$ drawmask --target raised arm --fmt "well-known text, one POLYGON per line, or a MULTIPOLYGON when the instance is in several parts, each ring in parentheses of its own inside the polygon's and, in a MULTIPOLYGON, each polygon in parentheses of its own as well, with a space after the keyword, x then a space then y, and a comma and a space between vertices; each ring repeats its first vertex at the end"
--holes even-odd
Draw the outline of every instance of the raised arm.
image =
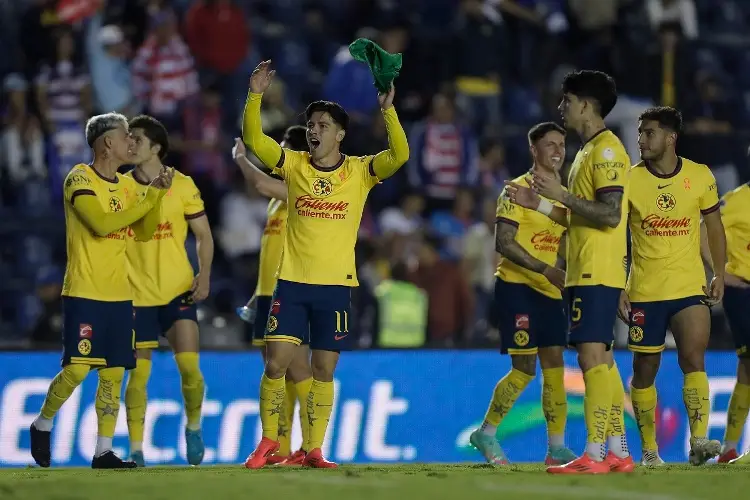
POLYGON ((276 167, 284 152, 278 143, 263 133, 260 113, 262 96, 270 84, 275 72, 270 69, 270 61, 264 61, 259 64, 253 72, 251 77, 250 88, 244 110, 242 131, 243 141, 258 158, 270 169, 276 167))
POLYGON ((393 99, 395 95, 395 88, 391 86, 391 90, 386 94, 380 94, 378 97, 385 122, 388 137, 389 149, 378 153, 374 158, 372 164, 372 174, 376 176, 380 179, 385 179, 391 176, 408 161, 410 152, 405 131, 401 125, 394 107, 393 106, 393 99))
POLYGON ((240 168, 244 178, 254 186, 258 193, 265 197, 283 200, 287 200, 287 186, 283 181, 269 176, 254 165, 246 156, 245 146, 239 138, 235 138, 235 145, 232 150, 233 159, 240 168))

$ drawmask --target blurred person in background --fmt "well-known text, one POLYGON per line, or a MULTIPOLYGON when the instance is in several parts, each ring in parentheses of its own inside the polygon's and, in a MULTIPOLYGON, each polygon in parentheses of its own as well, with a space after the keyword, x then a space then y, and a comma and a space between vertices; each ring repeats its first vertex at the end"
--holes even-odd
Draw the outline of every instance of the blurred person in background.
POLYGON ((61 23, 56 10, 57 0, 31 0, 20 19, 19 36, 25 71, 28 76, 32 76, 42 63, 54 61, 54 52, 50 50, 55 47, 54 28, 58 27, 61 23))
POLYGON ((480 133, 491 132, 497 133, 502 122, 501 95, 501 76, 503 72, 503 56, 506 46, 501 17, 489 15, 485 9, 483 0, 462 0, 460 4, 460 12, 453 35, 452 53, 448 57, 446 75, 457 91, 456 102, 474 130, 480 133))
POLYGON ((429 221, 429 231, 440 238, 444 243, 441 253, 441 257, 450 260, 460 260, 464 247, 464 238, 469 228, 474 222, 475 199, 473 191, 469 188, 459 188, 455 195, 452 210, 440 210, 433 213, 429 221))
POLYGON ((409 274, 409 280, 418 287, 426 291, 428 298, 427 345, 433 347, 452 347, 465 344, 470 338, 474 319, 474 300, 469 283, 462 271, 460 263, 442 258, 439 251, 444 243, 436 236, 428 235, 424 239, 418 252, 417 265, 409 274))
POLYGON ((72 29, 62 26, 55 34, 56 54, 51 64, 43 66, 35 79, 35 92, 38 110, 44 127, 49 135, 49 176, 54 195, 58 200, 61 195, 62 180, 73 165, 87 162, 91 159, 90 150, 85 142, 83 132, 85 121, 93 110, 89 73, 76 64, 76 53, 77 49, 72 29))
POLYGON ((509 172, 505 166, 506 156, 505 148, 502 142, 494 138, 486 137, 479 141, 479 154, 478 167, 479 185, 482 199, 489 198, 494 205, 504 186, 504 181, 509 179, 509 172))
POLYGON ((488 198, 481 203, 481 220, 473 224, 467 231, 463 240, 462 254, 464 266, 470 277, 470 282, 475 296, 475 316, 474 333, 475 339, 483 337, 488 331, 490 327, 490 308, 494 286, 494 272, 497 266, 496 258, 494 230, 496 219, 496 201, 488 198))
POLYGON ((249 53, 250 41, 249 23, 242 8, 231 0, 197 0, 188 10, 185 16, 185 37, 194 57, 198 70, 203 78, 210 77, 216 81, 222 94, 226 96, 223 109, 227 125, 235 123, 239 115, 239 107, 235 104, 240 102, 246 91, 246 77, 247 71, 243 71, 243 64, 247 59, 249 53))
POLYGON ((376 338, 374 345, 383 348, 415 348, 422 347, 425 343, 427 335, 428 294, 407 280, 409 276, 407 265, 403 262, 398 262, 391 268, 391 277, 383 281, 375 288, 374 292, 376 299, 376 338))
POLYGON ((27 96, 28 84, 20 74, 9 74, 3 81, 4 99, 7 103, 7 108, 4 113, 2 127, 0 134, 0 172, 7 183, 4 190, 6 199, 18 198, 17 202, 30 202, 23 186, 31 181, 40 182, 48 176, 45 161, 44 140, 38 119, 27 110, 27 96))
POLYGON ((104 13, 101 9, 88 22, 84 36, 96 109, 101 112, 114 111, 130 116, 136 114, 138 110, 138 103, 135 102, 132 84, 132 74, 128 59, 130 49, 120 26, 115 24, 103 25, 104 13))
POLYGON ((423 223, 422 213, 424 209, 424 199, 418 191, 411 191, 404 194, 399 205, 390 207, 383 210, 380 214, 378 222, 381 231, 384 235, 397 234, 407 236, 418 234, 421 230, 423 223))
POLYGON ((35 346, 50 346, 59 347, 63 327, 62 304, 60 296, 62 290, 63 274, 61 270, 55 266, 48 266, 39 270, 36 283, 36 295, 40 302, 42 311, 30 333, 31 340, 35 346))
POLYGON ((646 11, 650 25, 656 31, 660 25, 666 22, 673 22, 679 24, 686 38, 693 40, 697 38, 699 34, 699 28, 695 4, 693 0, 646 0, 645 5, 646 11))
POLYGON ((150 16, 150 27, 147 37, 138 49, 132 64, 134 93, 143 106, 145 112, 168 124, 173 122, 172 118, 181 102, 199 91, 198 76, 190 50, 179 34, 177 21, 172 10, 164 9, 150 16))
POLYGON ((408 169, 409 181, 412 187, 422 190, 426 198, 427 213, 437 210, 450 210, 460 186, 475 185, 478 177, 478 156, 476 136, 472 130, 457 119, 455 103, 451 94, 439 93, 433 97, 431 113, 427 118, 413 127, 409 135, 409 142, 413 152, 408 169))
POLYGON ((286 87, 283 81, 277 79, 272 87, 269 88, 264 97, 261 109, 261 116, 264 133, 272 137, 282 137, 289 123, 293 123, 296 119, 295 113, 286 102, 286 87))

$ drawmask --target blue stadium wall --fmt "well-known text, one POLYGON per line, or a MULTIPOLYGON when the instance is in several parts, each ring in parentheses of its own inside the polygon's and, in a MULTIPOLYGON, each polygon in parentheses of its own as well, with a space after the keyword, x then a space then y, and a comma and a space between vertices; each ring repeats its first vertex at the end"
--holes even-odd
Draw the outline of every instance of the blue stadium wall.
MULTIPOLYGON (((340 361, 336 382, 336 402, 324 450, 330 458, 343 463, 445 462, 477 462, 478 455, 467 446, 469 433, 482 419, 490 395, 497 380, 509 369, 509 360, 491 351, 367 351, 345 354, 340 361)), ((207 447, 205 463, 240 464, 259 440, 258 387, 261 365, 259 354, 252 352, 204 352, 201 363, 206 380, 203 429, 207 447)), ((30 463, 28 427, 42 403, 48 384, 59 368, 59 355, 46 352, 0 352, 0 467, 24 466, 30 463)), ((157 353, 154 359, 144 442, 145 457, 150 464, 184 464, 183 419, 179 377, 171 354, 157 353)), ((93 373, 62 409, 56 420, 52 438, 54 466, 88 466, 95 446, 96 420, 93 399, 97 381, 93 373)), ((673 351, 665 354, 657 384, 659 392, 658 423, 661 456, 670 463, 687 461, 689 432, 681 395, 682 377, 673 351)), ((541 388, 539 375, 519 400, 497 433, 512 462, 537 462, 543 460, 546 447, 545 427, 540 402, 541 388)), ((734 383, 736 356, 729 352, 711 352, 707 358, 712 408, 707 415, 711 438, 722 439, 728 403, 734 383)), ((586 442, 583 420, 583 381, 573 353, 566 353, 566 384, 569 406, 567 443, 579 453, 586 442)), ((127 453, 127 431, 123 403, 114 442, 117 453, 127 453)), ((640 457, 640 443, 630 404, 626 400, 628 438, 635 455, 640 457)), ((631 375, 631 355, 620 351, 615 355, 627 385, 631 375)), ((293 445, 300 443, 298 423, 293 430, 293 445)))

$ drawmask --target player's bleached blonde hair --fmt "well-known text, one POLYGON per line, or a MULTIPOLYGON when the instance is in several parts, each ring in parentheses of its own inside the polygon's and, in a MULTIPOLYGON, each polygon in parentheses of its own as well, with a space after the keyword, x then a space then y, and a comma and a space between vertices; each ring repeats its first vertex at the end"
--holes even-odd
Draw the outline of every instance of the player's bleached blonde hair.
POLYGON ((86 123, 85 132, 86 141, 89 147, 93 147, 94 142, 106 132, 122 127, 127 130, 128 126, 128 120, 124 115, 113 112, 102 114, 91 117, 86 123))

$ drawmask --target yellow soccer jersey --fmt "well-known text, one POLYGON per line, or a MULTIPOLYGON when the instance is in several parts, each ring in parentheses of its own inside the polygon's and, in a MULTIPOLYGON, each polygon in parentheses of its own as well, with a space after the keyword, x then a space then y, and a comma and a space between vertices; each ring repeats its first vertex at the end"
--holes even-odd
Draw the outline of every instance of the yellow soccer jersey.
POLYGON ((727 240, 727 261, 726 272, 750 282, 750 184, 745 184, 724 195, 721 201, 721 212, 727 240))
POLYGON ((663 175, 650 169, 646 162, 641 162, 630 169, 632 188, 629 201, 629 224, 631 235, 632 260, 627 290, 631 301, 640 302, 669 300, 699 295, 703 295, 702 287, 706 285, 706 278, 700 254, 700 215, 719 209, 716 183, 709 167, 679 157, 677 167, 673 174, 663 175))
MULTIPOLYGON (((496 215, 498 222, 504 222, 517 227, 516 242, 533 257, 551 266, 555 266, 559 245, 565 228, 556 223, 546 216, 534 210, 529 210, 511 202, 504 189, 498 199, 496 215)), ((537 291, 551 298, 560 299, 562 294, 559 289, 553 285, 542 275, 518 265, 506 258, 501 256, 497 269, 496 276, 507 282, 525 284, 537 291)), ((528 174, 517 178, 512 181, 523 186, 530 186, 528 174)), ((550 200, 554 205, 563 207, 558 203, 550 200)))
POLYGON ((609 130, 605 129, 588 140, 577 153, 569 173, 568 191, 579 198, 594 201, 598 193, 611 192, 623 192, 621 224, 614 228, 599 226, 584 217, 569 212, 569 223, 566 254, 567 258, 566 287, 600 285, 617 288, 624 288, 626 280, 625 271, 627 248, 626 244, 629 172, 630 160, 619 138, 609 130))
POLYGON ((126 255, 126 237, 128 228, 113 232, 104 237, 96 236, 84 222, 74 208, 75 199, 80 196, 95 196, 105 212, 119 212, 131 207, 137 201, 136 186, 132 179, 119 174, 112 180, 103 177, 89 165, 78 164, 68 174, 64 182, 64 210, 66 225, 66 243, 67 263, 62 292, 62 296, 77 297, 108 302, 125 301, 133 299, 128 277, 128 269, 126 255))
POLYGON ((281 157, 272 172, 284 178, 288 187, 288 210, 287 229, 278 279, 308 284, 358 286, 355 265, 354 249, 367 194, 380 181, 370 169, 374 156, 350 157, 343 155, 338 165, 325 169, 315 166, 312 162, 309 153, 283 149, 281 157))
MULTIPOLYGON (((127 257, 130 268, 130 281, 133 291, 133 301, 135 306, 163 306, 190 289, 194 275, 185 246, 188 230, 188 220, 204 216, 204 204, 199 191, 190 177, 175 171, 172 186, 161 201, 159 223, 153 237, 148 241, 137 241, 132 231, 128 231, 127 257)), ((127 178, 134 179, 140 192, 146 189, 148 185, 136 177, 133 170, 127 174, 127 178)))
POLYGON ((255 296, 272 296, 277 281, 276 277, 281 259, 286 231, 287 217, 287 203, 282 200, 272 199, 269 203, 267 213, 267 220, 261 242, 258 283, 255 291, 255 296))

